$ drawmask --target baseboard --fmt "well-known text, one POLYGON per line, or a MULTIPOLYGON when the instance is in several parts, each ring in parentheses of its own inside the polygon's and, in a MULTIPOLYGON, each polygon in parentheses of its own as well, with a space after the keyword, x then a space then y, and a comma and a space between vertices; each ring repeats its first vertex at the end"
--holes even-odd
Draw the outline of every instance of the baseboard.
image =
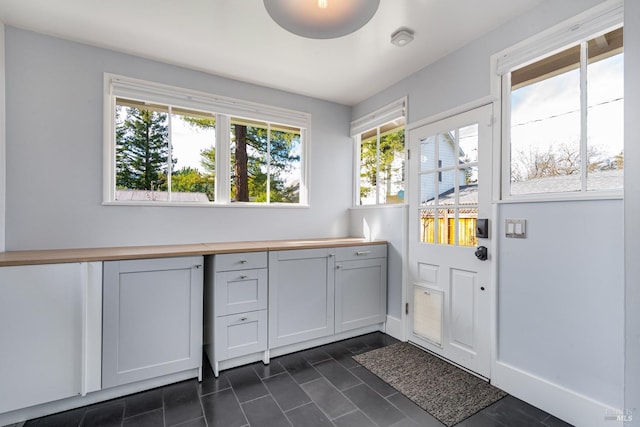
POLYGON ((491 383, 502 390, 575 426, 594 427, 611 427, 615 425, 623 425, 610 422, 616 420, 618 415, 623 415, 621 410, 595 400, 559 385, 499 361, 493 364, 491 383))
POLYGON ((402 320, 391 316, 387 316, 386 320, 385 333, 401 341, 406 341, 404 334, 404 330, 402 320))

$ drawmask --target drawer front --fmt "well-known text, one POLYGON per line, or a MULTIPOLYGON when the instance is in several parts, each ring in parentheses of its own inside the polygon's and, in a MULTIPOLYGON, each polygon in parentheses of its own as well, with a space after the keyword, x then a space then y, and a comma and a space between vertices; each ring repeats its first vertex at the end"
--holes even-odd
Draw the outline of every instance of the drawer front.
POLYGON ((349 261, 373 258, 383 258, 387 256, 387 244, 377 244, 375 245, 367 245, 348 247, 342 247, 336 248, 336 261, 349 261))
POLYGON ((261 310, 247 313, 242 313, 216 318, 216 331, 215 348, 216 360, 220 361, 263 351, 267 349, 267 314, 266 310, 261 310))
POLYGON ((249 253, 245 253, 223 254, 215 255, 214 261, 215 271, 218 272, 223 271, 244 270, 258 268, 267 268, 267 252, 251 252, 249 253))
POLYGON ((267 268, 262 269, 242 270, 221 272, 215 273, 215 315, 216 317, 264 309, 267 309, 267 268))

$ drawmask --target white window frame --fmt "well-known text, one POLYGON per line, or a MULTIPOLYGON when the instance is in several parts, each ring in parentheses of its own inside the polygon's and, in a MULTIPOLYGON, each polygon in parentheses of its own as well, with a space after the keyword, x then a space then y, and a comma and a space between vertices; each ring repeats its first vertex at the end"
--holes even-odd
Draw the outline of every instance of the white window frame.
MULTIPOLYGON (((492 76, 492 90, 501 106, 501 162, 500 202, 587 200, 606 199, 619 199, 623 197, 623 189, 604 191, 587 191, 585 187, 586 171, 582 171, 581 190, 573 192, 522 194, 510 195, 511 176, 510 111, 510 72, 601 35, 623 26, 624 20, 624 6, 622 0, 611 0, 606 2, 502 51, 491 58, 492 76)), ((582 129, 580 148, 583 160, 586 153, 586 129, 582 129)), ((582 83, 581 92, 587 91, 582 83)), ((585 78, 583 69, 581 79, 585 78)))
POLYGON ((223 207, 228 206, 237 207, 244 206, 292 208, 309 206, 308 180, 311 114, 212 94, 113 74, 104 73, 103 124, 103 205, 118 205, 223 207), (215 198, 214 202, 126 201, 115 200, 115 163, 116 155, 115 126, 116 97, 160 104, 216 114, 216 165, 215 198), (301 131, 300 190, 298 203, 254 202, 238 202, 230 200, 231 185, 230 156, 231 137, 229 129, 231 117, 262 121, 269 123, 298 127, 301 131))
MULTIPOLYGON (((385 207, 402 206, 407 204, 406 194, 407 180, 406 181, 407 169, 407 97, 405 96, 357 119, 351 122, 350 134, 354 141, 354 147, 353 186, 354 190, 353 197, 353 207, 358 208, 376 208, 385 207), (379 202, 379 189, 376 187, 376 203, 369 205, 360 205, 360 188, 361 134, 400 118, 404 118, 405 142, 404 152, 405 172, 404 186, 405 196, 403 203, 388 204, 379 202)), ((380 136, 378 128, 378 141, 380 136)), ((380 181, 378 176, 376 183, 380 181)))

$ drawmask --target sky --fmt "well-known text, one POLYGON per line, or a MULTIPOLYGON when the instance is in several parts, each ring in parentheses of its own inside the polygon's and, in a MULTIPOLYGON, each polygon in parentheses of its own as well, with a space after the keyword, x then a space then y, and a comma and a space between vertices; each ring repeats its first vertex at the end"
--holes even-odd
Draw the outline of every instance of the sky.
MULTIPOLYGON (((549 147, 564 143, 574 144, 577 148, 580 135, 580 93, 579 70, 574 70, 513 91, 511 100, 512 106, 511 120, 512 126, 512 157, 520 150, 528 151, 528 147, 537 148, 545 152, 549 147)), ((623 148, 623 53, 589 65, 587 70, 588 128, 588 144, 597 148, 607 157, 612 157, 621 152, 623 148)))

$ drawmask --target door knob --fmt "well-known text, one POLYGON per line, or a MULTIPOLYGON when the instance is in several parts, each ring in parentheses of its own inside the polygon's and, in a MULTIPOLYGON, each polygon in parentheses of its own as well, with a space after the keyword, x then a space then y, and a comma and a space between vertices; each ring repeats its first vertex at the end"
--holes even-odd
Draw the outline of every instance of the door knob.
POLYGON ((479 246, 475 252, 475 256, 480 260, 483 261, 488 259, 488 251, 486 247, 484 246, 479 246))

